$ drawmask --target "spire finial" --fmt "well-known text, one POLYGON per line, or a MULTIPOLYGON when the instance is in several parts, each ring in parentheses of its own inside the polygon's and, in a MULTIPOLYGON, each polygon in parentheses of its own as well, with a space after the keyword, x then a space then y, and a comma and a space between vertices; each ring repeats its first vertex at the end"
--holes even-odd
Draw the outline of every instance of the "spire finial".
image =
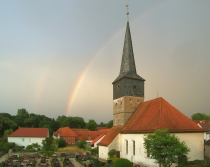
POLYGON ((128 17, 129 13, 128 11, 129 7, 128 9, 129 5, 127 5, 129 4, 125 5, 127 10, 126 15, 127 13, 127 21, 129 21, 129 15, 128 17))

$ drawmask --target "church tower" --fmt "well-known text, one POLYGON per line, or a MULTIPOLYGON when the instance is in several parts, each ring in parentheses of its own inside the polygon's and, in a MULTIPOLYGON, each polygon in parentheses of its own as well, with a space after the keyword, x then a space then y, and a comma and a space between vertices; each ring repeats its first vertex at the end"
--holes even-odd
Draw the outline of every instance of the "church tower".
MULTIPOLYGON (((113 81, 113 118, 113 126, 124 126, 133 114, 137 108, 144 100, 144 82, 145 80, 136 73, 136 69, 133 50, 131 36, 130 30, 129 21, 127 21, 126 31, 125 34, 124 45, 121 64, 120 73, 118 77, 113 81)), ((127 11, 127 15, 129 14, 127 11)))

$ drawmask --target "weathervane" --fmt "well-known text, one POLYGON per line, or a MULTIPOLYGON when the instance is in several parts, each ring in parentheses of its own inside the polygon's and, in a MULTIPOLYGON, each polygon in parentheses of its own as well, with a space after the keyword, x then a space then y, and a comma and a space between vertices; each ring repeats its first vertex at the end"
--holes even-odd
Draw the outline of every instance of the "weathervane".
POLYGON ((126 15, 127 13, 127 21, 129 21, 129 17, 128 14, 129 16, 128 7, 130 5, 127 5, 129 4, 125 5, 127 10, 126 15))

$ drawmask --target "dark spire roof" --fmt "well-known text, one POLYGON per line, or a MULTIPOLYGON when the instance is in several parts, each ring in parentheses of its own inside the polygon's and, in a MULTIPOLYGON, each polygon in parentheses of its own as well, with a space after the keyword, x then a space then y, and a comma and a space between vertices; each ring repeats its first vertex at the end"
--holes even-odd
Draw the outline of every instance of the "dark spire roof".
POLYGON ((130 31, 129 22, 127 22, 125 37, 124 44, 122 59, 121 63, 121 67, 119 76, 115 79, 113 83, 123 78, 130 78, 145 81, 145 80, 136 73, 136 70, 134 56, 132 44, 131 35, 130 31))

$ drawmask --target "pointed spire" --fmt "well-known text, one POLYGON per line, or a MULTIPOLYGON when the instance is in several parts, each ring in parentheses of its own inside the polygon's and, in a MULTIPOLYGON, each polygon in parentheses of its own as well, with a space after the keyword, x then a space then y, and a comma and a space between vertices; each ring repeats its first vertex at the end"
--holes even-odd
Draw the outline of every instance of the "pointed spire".
POLYGON ((130 30, 129 23, 128 21, 127 23, 125 36, 124 45, 122 59, 121 65, 120 74, 125 73, 136 73, 135 61, 134 59, 133 48, 132 43, 130 30))
POLYGON ((130 30, 129 21, 127 21, 126 31, 125 36, 123 52, 121 64, 121 67, 119 76, 115 79, 113 83, 119 80, 124 77, 131 78, 144 81, 145 80, 136 73, 136 69, 134 57, 132 42, 130 30))

